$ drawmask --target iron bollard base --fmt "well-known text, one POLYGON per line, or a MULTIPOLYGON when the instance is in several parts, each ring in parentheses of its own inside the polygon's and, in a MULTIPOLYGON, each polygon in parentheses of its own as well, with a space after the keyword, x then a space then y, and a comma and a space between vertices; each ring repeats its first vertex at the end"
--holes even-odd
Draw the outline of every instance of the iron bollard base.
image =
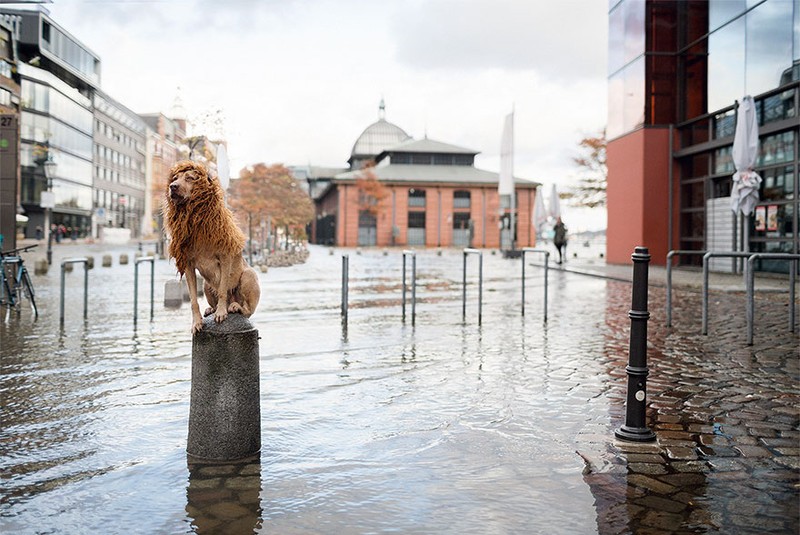
POLYGON ((631 427, 624 425, 615 431, 615 436, 621 440, 637 442, 648 442, 655 441, 657 437, 653 431, 646 427, 641 428, 635 427, 631 427))

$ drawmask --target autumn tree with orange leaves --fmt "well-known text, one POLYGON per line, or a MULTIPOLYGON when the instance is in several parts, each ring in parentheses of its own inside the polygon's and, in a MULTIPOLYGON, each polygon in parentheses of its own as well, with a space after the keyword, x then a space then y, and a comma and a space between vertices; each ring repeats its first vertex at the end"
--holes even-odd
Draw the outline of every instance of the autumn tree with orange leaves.
POLYGON ((262 162, 241 170, 239 178, 231 181, 229 189, 229 204, 234 213, 238 214, 240 222, 247 222, 252 244, 252 225, 268 218, 273 229, 283 228, 287 236, 297 240, 306 240, 306 225, 313 219, 314 213, 313 202, 289 169, 281 164, 266 165, 262 162))
POLYGON ((359 208, 360 212, 366 212, 376 218, 382 212, 382 202, 390 193, 389 189, 378 180, 377 176, 373 170, 374 163, 368 163, 363 168, 356 180, 356 186, 359 193, 359 208))

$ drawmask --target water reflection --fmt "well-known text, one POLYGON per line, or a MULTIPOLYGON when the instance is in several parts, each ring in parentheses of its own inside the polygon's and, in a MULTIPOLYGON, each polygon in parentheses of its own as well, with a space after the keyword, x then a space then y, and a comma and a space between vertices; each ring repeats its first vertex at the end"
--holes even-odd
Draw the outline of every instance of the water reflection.
MULTIPOLYGON (((699 296, 675 292, 676 330, 666 331, 656 318, 650 322, 649 424, 659 436, 659 451, 623 449, 612 438, 624 415, 631 285, 552 271, 548 324, 542 326, 539 279, 531 279, 527 316, 520 317, 519 264, 487 254, 482 326, 475 319, 477 293, 470 292, 470 319, 461 321, 461 252, 421 255, 416 327, 402 323, 398 284, 401 264, 396 258, 367 253, 352 261, 354 299, 370 305, 352 308, 348 332, 341 333, 339 258, 314 250, 307 264, 262 275, 264 307, 251 319, 260 334, 263 451, 259 465, 188 467, 185 454, 191 368, 190 311, 157 307, 155 323, 132 330, 132 268, 101 268, 91 272, 90 324, 67 320, 65 336, 59 336, 57 282, 38 278, 43 312, 38 322, 13 319, 0 325, 0 472, 0 530, 23 533, 108 533, 110 526, 132 526, 146 533, 245 532, 626 533, 669 530, 758 532, 745 522, 756 518, 775 532, 797 532, 796 451, 797 432, 796 335, 785 334, 784 314, 758 322, 783 336, 777 343, 741 350, 734 333, 707 338, 695 335, 699 296), (743 380, 726 382, 721 367, 738 369, 743 380), (368 271, 381 277, 372 288, 368 271)), ((157 289, 175 278, 173 265, 156 264, 157 289)), ((663 307, 663 290, 651 293, 654 318, 663 307)), ((714 333, 723 332, 723 312, 711 319, 714 333)))
POLYGON ((262 488, 260 461, 248 463, 222 464, 205 465, 189 463, 189 478, 186 490, 186 512, 194 533, 202 534, 223 533, 237 534, 258 533, 262 526, 262 512, 260 495, 262 488))

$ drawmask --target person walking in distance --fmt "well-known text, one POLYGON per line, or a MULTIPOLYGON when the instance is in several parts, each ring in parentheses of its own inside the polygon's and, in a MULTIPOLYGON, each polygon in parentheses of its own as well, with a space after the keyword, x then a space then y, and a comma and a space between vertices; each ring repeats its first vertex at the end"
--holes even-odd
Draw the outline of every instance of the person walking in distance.
POLYGON ((554 233, 553 242, 557 249, 559 256, 557 264, 561 264, 563 260, 566 261, 565 252, 566 254, 567 233, 567 229, 559 216, 554 227, 554 233))

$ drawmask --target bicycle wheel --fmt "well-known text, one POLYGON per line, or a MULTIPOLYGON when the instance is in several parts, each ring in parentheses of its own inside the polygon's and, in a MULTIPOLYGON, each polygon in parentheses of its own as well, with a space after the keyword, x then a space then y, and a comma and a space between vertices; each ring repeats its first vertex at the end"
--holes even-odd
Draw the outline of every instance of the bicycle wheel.
POLYGON ((23 268, 23 271, 21 275, 21 292, 24 290, 25 295, 30 302, 35 317, 38 317, 38 312, 35 301, 35 294, 32 282, 29 275, 28 270, 23 268))

